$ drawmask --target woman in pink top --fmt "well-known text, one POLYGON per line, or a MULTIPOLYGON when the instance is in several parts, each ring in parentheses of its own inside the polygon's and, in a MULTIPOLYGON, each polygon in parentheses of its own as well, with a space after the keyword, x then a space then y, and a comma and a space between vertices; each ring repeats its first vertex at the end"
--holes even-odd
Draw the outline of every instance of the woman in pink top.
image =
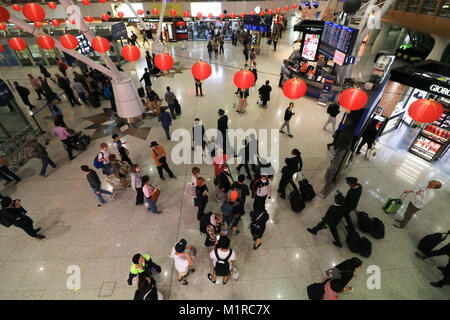
POLYGON ((158 215, 156 214, 161 214, 162 212, 157 210, 156 202, 151 199, 151 197, 153 193, 156 189, 152 187, 149 180, 149 176, 146 175, 142 177, 142 190, 144 194, 146 200, 148 204, 148 210, 151 210, 153 214, 158 215))

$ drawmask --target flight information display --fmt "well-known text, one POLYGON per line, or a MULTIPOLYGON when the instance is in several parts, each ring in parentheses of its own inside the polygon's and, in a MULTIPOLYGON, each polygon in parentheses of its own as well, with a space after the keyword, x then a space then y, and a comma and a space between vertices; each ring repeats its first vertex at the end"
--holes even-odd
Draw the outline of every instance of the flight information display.
POLYGON ((358 30, 330 22, 325 22, 324 29, 322 35, 321 43, 319 47, 319 52, 325 55, 331 59, 334 57, 335 49, 345 54, 351 54, 358 31, 358 30))

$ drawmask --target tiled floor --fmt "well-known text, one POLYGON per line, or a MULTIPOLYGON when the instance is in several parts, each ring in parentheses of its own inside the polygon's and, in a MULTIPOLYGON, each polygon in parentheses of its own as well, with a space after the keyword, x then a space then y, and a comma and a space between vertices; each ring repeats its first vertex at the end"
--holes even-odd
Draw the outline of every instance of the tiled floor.
MULTIPOLYGON (((91 165, 101 142, 112 143, 109 137, 93 140, 90 147, 70 162, 59 141, 53 138, 47 150, 58 165, 57 169, 48 168, 48 178, 38 177, 40 161, 31 160, 18 172, 24 179, 19 185, 4 187, 0 192, 22 200, 23 205, 47 238, 41 241, 30 238, 17 228, 0 228, 0 299, 132 299, 135 288, 126 283, 132 256, 137 252, 148 253, 162 268, 162 273, 155 277, 159 289, 166 299, 306 299, 306 285, 320 280, 325 269, 355 255, 346 248, 338 249, 331 244, 331 235, 325 230, 314 237, 305 230, 319 221, 332 201, 331 197, 324 199, 316 198, 299 214, 292 212, 287 201, 274 196, 267 206, 271 218, 260 249, 254 252, 248 226, 251 201, 247 203, 247 212, 240 225, 241 234, 232 240, 232 248, 236 250, 240 279, 225 286, 211 284, 207 278, 211 263, 199 231, 192 199, 183 193, 193 165, 170 165, 179 179, 162 181, 158 177, 148 147, 151 141, 158 140, 169 153, 177 142, 167 142, 162 127, 150 121, 151 129, 146 140, 130 135, 124 136, 132 158, 162 191, 158 205, 164 214, 154 217, 142 207, 134 207, 134 193, 130 190, 123 191, 116 184, 117 198, 108 200, 102 208, 96 208, 97 201, 79 168, 83 164, 91 165), (180 286, 169 252, 175 242, 183 237, 198 248, 195 273, 190 277, 188 286, 180 286), (67 289, 67 268, 72 265, 80 266, 81 274, 81 289, 77 291, 67 289)), ((373 253, 369 258, 362 258, 365 267, 352 282, 353 293, 340 295, 339 299, 450 299, 449 288, 435 289, 428 284, 441 278, 436 266, 447 263, 445 256, 422 261, 413 254, 420 238, 437 230, 448 230, 450 226, 449 205, 449 176, 437 170, 430 164, 406 152, 380 142, 378 155, 371 163, 358 156, 352 163, 345 175, 359 177, 364 189, 359 208, 384 221, 387 235, 381 240, 372 239, 373 253), (404 231, 392 227, 393 217, 384 213, 381 208, 387 197, 424 183, 430 179, 438 179, 445 184, 437 193, 435 200, 414 218, 404 231), (369 275, 365 271, 370 264, 381 267, 381 290, 368 290, 366 284, 369 275)), ((213 74, 204 83, 204 97, 196 97, 190 67, 195 60, 207 57, 206 42, 171 43, 169 51, 186 71, 153 80, 155 90, 162 96, 167 85, 171 86, 182 106, 182 115, 173 122, 172 130, 179 128, 191 129, 194 118, 200 117, 207 128, 216 128, 217 108, 226 109, 230 119, 229 128, 279 129, 288 101, 277 86, 280 63, 291 51, 289 36, 280 41, 276 54, 264 43, 258 62, 258 83, 251 89, 246 114, 239 115, 232 109, 238 98, 234 95, 233 75, 243 64, 242 47, 233 47, 226 42, 224 56, 212 61, 213 74), (269 79, 273 88, 269 109, 263 110, 256 105, 257 88, 269 79), (187 51, 180 51, 182 44, 188 47, 187 51)), ((331 132, 324 132, 321 127, 327 118, 325 109, 317 105, 315 99, 303 97, 296 104, 292 125, 293 139, 283 136, 279 137, 280 160, 284 158, 294 146, 301 150, 304 162, 304 173, 318 192, 324 186, 324 176, 331 154, 324 145, 331 141, 331 132)), ((84 118, 100 113, 101 109, 83 106, 72 109, 66 102, 62 104, 67 126, 93 134, 96 129, 85 129, 93 124, 84 118)), ((201 175, 206 177, 210 192, 209 210, 217 210, 220 206, 214 198, 213 169, 201 164, 201 175)), ((145 62, 141 59, 137 64, 137 74, 131 64, 125 66, 137 83, 145 62)), ((2 69, 12 79, 24 78, 23 68, 2 69)), ((38 118, 47 126, 51 124, 44 114, 38 118)), ((342 180, 337 187, 342 192, 348 189, 342 180)), ((278 185, 279 175, 275 175, 274 186, 278 185)), ((114 187, 103 182, 104 187, 110 190, 114 187)), ((342 225, 339 232, 344 237, 342 225)))

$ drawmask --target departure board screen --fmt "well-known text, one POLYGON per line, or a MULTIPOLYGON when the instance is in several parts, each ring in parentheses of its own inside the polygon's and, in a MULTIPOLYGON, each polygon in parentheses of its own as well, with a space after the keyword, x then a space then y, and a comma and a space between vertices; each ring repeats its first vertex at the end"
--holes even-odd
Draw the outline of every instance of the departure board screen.
POLYGON ((330 22, 325 22, 324 29, 322 35, 321 43, 319 47, 319 52, 331 59, 334 57, 335 50, 339 50, 341 52, 345 54, 351 54, 351 50, 353 49, 354 41, 357 35, 358 30, 330 22))

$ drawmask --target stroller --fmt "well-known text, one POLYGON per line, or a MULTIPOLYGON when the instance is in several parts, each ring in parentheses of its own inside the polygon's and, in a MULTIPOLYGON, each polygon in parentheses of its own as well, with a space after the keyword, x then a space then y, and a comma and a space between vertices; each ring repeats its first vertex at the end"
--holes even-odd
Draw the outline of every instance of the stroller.
POLYGON ((87 149, 87 147, 90 143, 90 136, 86 135, 81 131, 76 133, 75 131, 70 129, 69 132, 70 133, 75 135, 71 137, 71 139, 72 147, 78 151, 83 151, 87 149))

